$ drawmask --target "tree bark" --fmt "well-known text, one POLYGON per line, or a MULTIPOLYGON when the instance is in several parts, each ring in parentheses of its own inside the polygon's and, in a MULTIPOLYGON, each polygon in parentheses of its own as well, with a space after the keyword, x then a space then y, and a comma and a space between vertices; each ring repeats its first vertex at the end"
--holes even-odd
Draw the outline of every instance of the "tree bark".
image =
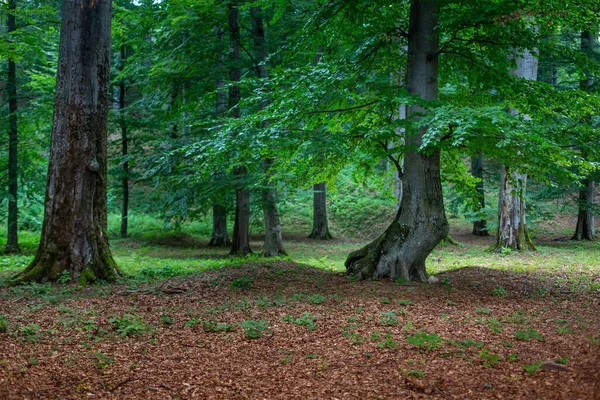
MULTIPOLYGON (((19 251, 18 236, 18 151, 17 91, 16 63, 10 56, 8 62, 7 92, 9 109, 8 122, 8 140, 9 144, 8 155, 8 188, 9 190, 8 203, 7 240, 6 253, 15 253, 19 251)), ((8 29, 9 43, 13 42, 11 35, 16 29, 16 21, 14 13, 16 9, 16 0, 8 0, 8 29)))
MULTIPOLYGON (((128 136, 127 125, 123 113, 126 106, 126 85, 123 79, 119 84, 119 109, 121 113, 120 118, 120 125, 122 140, 122 156, 124 160, 122 164, 123 176, 121 180, 123 193, 122 206, 122 212, 120 230, 120 234, 121 238, 126 238, 128 235, 128 216, 129 194, 129 177, 128 146, 128 136)), ((120 51, 122 65, 121 69, 123 69, 127 58, 126 46, 122 45, 120 51)))
MULTIPOLYGON (((525 200, 527 175, 503 166, 501 173, 498 213, 498 231, 495 250, 499 252, 506 248, 513 250, 537 250, 529 236, 526 224, 526 209, 525 200)), ((515 49, 514 56, 518 68, 510 70, 512 75, 529 80, 537 80, 538 59, 534 51, 524 50, 521 54, 515 49)), ((511 108, 510 113, 516 115, 520 112, 511 108)), ((529 120, 530 116, 524 115, 524 120, 529 120)))
MULTIPOLYGON (((474 177, 479 178, 476 188, 479 198, 479 202, 480 210, 483 210, 485 207, 485 195, 483 177, 483 155, 480 153, 476 155, 471 157, 471 173, 474 177)), ((489 236, 489 233, 487 229, 487 222, 484 218, 474 222, 472 234, 476 236, 489 236)))
POLYGON ((227 247, 232 245, 232 243, 229 239, 227 231, 227 216, 226 209, 219 204, 215 204, 213 207, 213 230, 211 238, 209 242, 209 247, 227 247))
MULTIPOLYGON (((213 204, 213 230, 209 243, 209 247, 230 247, 232 243, 228 236, 227 227, 227 209, 218 203, 213 204)), ((217 67, 219 74, 216 83, 216 94, 215 109, 216 115, 219 121, 219 127, 221 124, 221 120, 226 117, 227 107, 227 94, 225 80, 223 72, 225 55, 221 52, 218 59, 217 67)), ((223 35, 223 30, 217 27, 217 36, 221 39, 223 35)), ((218 176, 223 173, 218 171, 214 174, 218 176)))
MULTIPOLYGON (((235 168, 234 172, 236 184, 236 204, 232 243, 230 254, 235 255, 246 255, 252 252, 249 241, 250 199, 250 194, 245 183, 246 168, 243 165, 235 168)), ((241 54, 239 15, 239 10, 237 2, 231 2, 229 6, 230 51, 230 59, 231 63, 230 74, 230 81, 236 83, 240 81, 241 77, 241 70, 240 66, 241 54)), ((239 106, 239 102, 241 97, 241 92, 238 84, 231 84, 229 88, 229 95, 228 104, 231 118, 240 118, 241 114, 239 106)))
POLYGON ((43 282, 56 280, 66 271, 73 281, 84 284, 99 280, 114 281, 120 273, 110 251, 107 234, 107 123, 110 100, 109 87, 110 79, 111 1, 64 0, 62 6, 62 19, 57 80, 43 226, 39 246, 34 259, 27 268, 11 280, 13 284, 25 281, 43 282))
POLYGON ((594 202, 594 182, 588 178, 583 181, 583 187, 579 193, 579 209, 577 223, 575 233, 571 240, 591 240, 595 239, 594 215, 592 209, 594 202))
POLYGON ((333 238, 329 231, 328 224, 326 201, 326 182, 313 185, 313 226, 311 234, 308 237, 312 239, 321 240, 328 240, 333 238))
MULTIPOLYGON (((405 139, 407 148, 404 159, 403 192, 400 208, 393 222, 381 236, 369 245, 350 254, 345 263, 348 273, 363 279, 386 277, 425 282, 429 279, 425 266, 425 260, 438 243, 447 236, 449 229, 444 210, 440 173, 440 153, 438 149, 418 151, 428 127, 420 127, 417 133, 407 129, 405 139)), ((437 99, 438 89, 438 62, 439 40, 438 22, 439 2, 435 0, 411 0, 409 27, 407 77, 407 91, 419 96, 425 101, 437 99)), ((414 114, 426 112, 422 107, 413 105, 407 108, 407 118, 416 120, 420 117, 414 114)))
MULTIPOLYGON (((594 182, 589 176, 582 182, 582 186, 579 192, 578 211, 578 215, 576 229, 574 234, 571 240, 593 240, 595 237, 595 224, 593 208, 594 198, 594 182)), ((597 41, 589 29, 581 33, 581 50, 590 56, 593 55, 594 45, 597 41)), ((590 90, 594 82, 592 74, 587 73, 585 78, 580 83, 581 90, 588 91, 590 90)), ((585 150, 582 154, 585 158, 585 150)))
MULTIPOLYGON (((264 227, 265 231, 263 253, 264 256, 269 257, 287 254, 283 246, 282 231, 277 206, 277 192, 271 181, 271 170, 274 160, 270 158, 265 158, 262 163, 264 178, 264 187, 261 192, 262 205, 264 218, 264 227)), ((259 79, 268 79, 268 72, 266 67, 267 55, 267 51, 264 26, 263 22, 262 11, 260 7, 251 7, 252 34, 258 65, 255 66, 257 75, 259 79)), ((266 108, 270 102, 266 98, 259 107, 262 109, 266 108)), ((263 127, 268 128, 270 122, 264 121, 263 127)))

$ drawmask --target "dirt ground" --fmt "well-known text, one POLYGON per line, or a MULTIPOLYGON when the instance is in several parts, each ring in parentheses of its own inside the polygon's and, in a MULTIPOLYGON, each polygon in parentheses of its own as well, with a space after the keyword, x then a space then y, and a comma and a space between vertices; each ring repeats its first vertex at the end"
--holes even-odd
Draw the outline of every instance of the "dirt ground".
POLYGON ((142 399, 422 399, 600 399, 600 292, 575 293, 553 283, 551 277, 526 275, 475 267, 455 270, 440 275, 440 283, 433 285, 409 285, 387 281, 356 282, 343 275, 281 261, 269 265, 254 263, 243 268, 213 270, 194 276, 144 285, 116 286, 107 285, 93 288, 35 287, 26 290, 0 289, 0 313, 6 317, 7 331, 0 334, 0 399, 84 399, 97 398, 142 399))

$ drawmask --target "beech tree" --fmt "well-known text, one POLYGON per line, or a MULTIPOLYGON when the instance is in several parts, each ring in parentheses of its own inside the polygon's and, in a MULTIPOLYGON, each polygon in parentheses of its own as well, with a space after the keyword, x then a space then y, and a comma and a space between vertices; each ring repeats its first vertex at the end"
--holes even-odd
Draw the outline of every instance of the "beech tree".
MULTIPOLYGON (((485 196, 483 176, 483 155, 480 153, 471 157, 471 172, 473 176, 479 179, 477 184, 476 189, 478 195, 479 209, 482 210, 485 208, 485 196)), ((473 227, 472 234, 476 236, 489 236, 489 233, 487 229, 487 221, 482 218, 472 223, 473 227)))
MULTIPOLYGON (((381 277, 400 278, 410 281, 427 281, 429 277, 425 267, 426 258, 439 242, 448 235, 449 228, 444 209, 440 176, 440 149, 422 150, 423 138, 427 131, 427 126, 422 126, 415 133, 408 128, 404 137, 407 148, 404 157, 404 171, 399 171, 402 181, 403 193, 399 209, 393 222, 381 236, 373 242, 349 255, 345 263, 348 273, 364 278, 381 277)), ((438 65, 439 47, 438 14, 441 6, 437 0, 411 0, 410 4, 406 90, 426 101, 436 100, 438 95, 438 65)), ((424 111, 421 105, 412 105, 407 108, 407 119, 418 120, 424 111)))
MULTIPOLYGON (((11 54, 8 59, 7 93, 9 110, 8 121, 8 140, 9 144, 8 157, 8 182, 9 192, 8 205, 7 238, 6 253, 19 252, 18 235, 18 139, 17 109, 18 105, 17 92, 17 83, 15 55, 11 54)), ((8 0, 7 32, 9 36, 9 42, 13 41, 10 36, 16 29, 16 22, 15 13, 17 4, 15 0, 8 0)))
POLYGON ((26 281, 46 282, 56 280, 66 272, 72 280, 85 284, 100 279, 107 281, 114 281, 120 273, 110 251, 107 232, 107 121, 111 97, 109 92, 110 74, 111 1, 64 0, 62 4, 62 17, 54 112, 45 202, 44 219, 39 247, 31 264, 11 280, 13 284, 26 281))
POLYGON ((327 214, 326 195, 326 183, 323 182, 318 184, 313 185, 313 225, 311 234, 308 237, 312 239, 323 240, 328 240, 333 238, 329 231, 327 214))

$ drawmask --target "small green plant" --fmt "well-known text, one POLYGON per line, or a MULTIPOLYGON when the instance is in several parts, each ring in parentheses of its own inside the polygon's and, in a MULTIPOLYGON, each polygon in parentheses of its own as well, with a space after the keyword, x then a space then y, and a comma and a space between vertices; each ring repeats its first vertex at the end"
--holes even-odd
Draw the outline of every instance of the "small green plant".
POLYGON ((388 298, 384 296, 384 297, 381 298, 381 303, 384 304, 390 304, 391 302, 392 301, 388 298))
POLYGON ((438 347, 443 343, 443 339, 438 335, 434 333, 428 334, 423 332, 419 332, 414 335, 406 337, 407 342, 419 348, 427 350, 431 350, 438 347))
POLYGON ((511 353, 510 355, 509 353, 508 359, 511 361, 518 361, 520 357, 519 358, 519 354, 515 353, 511 353))
POLYGON ((161 323, 165 325, 172 325, 174 324, 174 320, 172 317, 165 315, 161 315, 160 320, 161 323))
POLYGON ((32 324, 34 323, 20 327, 19 330, 20 332, 27 342, 34 342, 38 340, 40 336, 40 326, 37 324, 32 324))
POLYGON ((244 329, 244 333, 247 339, 254 339, 261 338, 265 332, 271 332, 268 321, 262 320, 247 320, 240 324, 240 327, 244 329))
POLYGON ((399 299, 395 301, 397 302, 396 303, 403 306, 408 306, 416 304, 413 302, 415 301, 404 299, 399 299))
POLYGON ((420 378, 424 377, 425 373, 421 370, 409 370, 405 372, 408 377, 415 377, 420 378))
POLYGON ((383 348, 394 349, 398 348, 398 341, 392 338, 391 335, 391 331, 387 331, 387 332, 384 339, 376 345, 380 348, 383 348))
POLYGON ((244 289, 250 289, 254 280, 252 277, 246 276, 244 276, 237 279, 235 279, 231 282, 230 286, 231 288, 244 289))
POLYGON ((370 335, 370 340, 375 342, 379 340, 381 336, 381 332, 378 330, 374 332, 370 335))
POLYGON ((58 279, 57 278, 57 283, 62 284, 66 284, 70 282, 71 282, 72 279, 68 271, 66 270, 64 270, 60 275, 58 279))
POLYGON ((408 332, 415 331, 416 329, 416 328, 411 320, 408 320, 402 328, 403 331, 408 332))
POLYGON ((317 359, 318 357, 319 356, 315 353, 310 353, 306 355, 305 358, 310 359, 317 359))
POLYGON ((230 332, 234 330, 234 326, 232 324, 224 323, 220 323, 215 320, 210 320, 206 321, 202 321, 202 327, 205 332, 210 333, 230 332))
POLYGON ((282 317, 282 320, 286 322, 290 322, 295 324, 299 326, 305 326, 309 330, 313 330, 317 329, 315 322, 317 318, 316 316, 309 313, 310 312, 305 312, 297 318, 292 317, 294 316, 288 315, 282 317))
POLYGON ((489 352, 487 349, 482 349, 479 353, 480 356, 482 361, 482 365, 487 368, 493 366, 497 366, 500 360, 504 358, 499 355, 498 354, 489 352))
POLYGON ((321 304, 327 301, 327 297, 324 296, 320 294, 313 294, 308 297, 308 301, 314 304, 321 304))
POLYGON ((544 363, 540 361, 532 364, 525 364, 523 367, 523 368, 527 374, 531 376, 532 375, 538 370, 540 369, 543 364, 544 363))
POLYGON ((564 356, 557 359, 556 361, 558 364, 567 365, 569 361, 569 360, 568 356, 564 356))
POLYGON ((384 312, 380 312, 381 316, 380 321, 383 325, 394 326, 398 325, 398 320, 395 312, 393 311, 388 311, 384 312))
POLYGON ((480 314, 488 315, 492 313, 492 310, 488 308, 476 308, 475 311, 480 314))
POLYGON ((187 321, 185 324, 186 327, 193 327, 201 323, 203 321, 199 319, 194 317, 187 321))
POLYGON ((476 343, 473 339, 469 338, 465 339, 464 339, 458 342, 459 345, 463 347, 472 347, 476 345, 476 343))
POLYGON ((494 333, 499 333, 503 331, 503 326, 501 322, 497 319, 492 317, 488 319, 488 324, 487 324, 490 330, 494 333))
POLYGON ((534 339, 535 339, 542 342, 546 340, 544 338, 538 330, 534 329, 526 329, 528 330, 520 331, 516 331, 515 330, 514 335, 517 340, 524 341, 528 341, 534 339))
POLYGON ((600 337, 589 336, 588 338, 590 343, 590 344, 595 345, 600 345, 600 337))
POLYGON ((4 315, 0 315, 0 333, 4 333, 8 331, 8 322, 5 316, 4 315))
POLYGON ((501 286, 498 286, 492 290, 492 294, 496 296, 506 297, 509 293, 501 286))
POLYGON ((146 322, 139 316, 134 315, 130 314, 126 314, 121 317, 117 316, 110 318, 109 321, 117 332, 121 334, 122 337, 131 336, 139 336, 151 329, 146 322))
POLYGON ((456 306, 457 304, 458 303, 451 300, 446 300, 446 304, 450 306, 456 306))
POLYGON ((96 366, 100 369, 104 369, 109 366, 109 365, 115 361, 113 357, 110 357, 100 352, 94 352, 94 359, 93 361, 96 366))

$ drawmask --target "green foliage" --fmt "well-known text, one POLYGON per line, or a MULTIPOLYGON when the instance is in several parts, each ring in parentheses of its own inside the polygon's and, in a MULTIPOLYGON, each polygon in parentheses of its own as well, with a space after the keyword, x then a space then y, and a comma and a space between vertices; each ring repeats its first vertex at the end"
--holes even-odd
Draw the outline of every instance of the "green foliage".
POLYGON ((378 347, 384 349, 397 349, 399 345, 398 341, 392 338, 391 333, 391 331, 387 331, 385 335, 384 339, 377 344, 378 347))
POLYGON ((286 322, 291 322, 299 326, 305 326, 307 330, 316 330, 317 328, 315 322, 318 318, 316 316, 308 312, 304 312, 297 318, 292 317, 294 316, 288 315, 282 317, 282 320, 286 322))
POLYGON ((498 365, 499 361, 503 360, 503 357, 498 354, 494 353, 491 352, 486 349, 482 349, 479 353, 479 355, 482 361, 482 365, 485 367, 489 367, 492 366, 494 367, 498 365))
POLYGON ((248 276, 244 276, 237 279, 235 279, 231 282, 230 286, 231 288, 244 289, 250 289, 254 280, 252 277, 248 276))
POLYGON ((389 325, 394 326, 398 325, 398 319, 395 312, 393 311, 388 311, 384 312, 380 312, 381 317, 380 318, 380 323, 384 325, 389 325))
POLYGON ((541 334, 538 330, 534 329, 526 329, 528 330, 520 331, 516 331, 515 330, 514 335, 517 340, 524 341, 528 341, 534 339, 535 339, 541 342, 545 341, 544 337, 541 334))
POLYGON ((417 347, 428 351, 438 347, 443 343, 443 339, 438 335, 434 333, 428 334, 424 332, 419 332, 414 335, 408 336, 406 339, 407 342, 417 347))
POLYGON ((230 332, 235 330, 235 325, 228 323, 220 323, 215 320, 209 320, 207 321, 202 321, 202 327, 205 332, 210 333, 230 332))
POLYGON ((101 370, 106 368, 112 363, 116 360, 115 359, 100 352, 94 352, 93 355, 94 355, 94 359, 93 361, 96 366, 101 370))
POLYGON ((532 375, 538 370, 540 369, 543 364, 544 363, 540 361, 532 364, 525 364, 523 367, 523 368, 527 374, 531 376, 532 375))
POLYGON ((134 315, 130 314, 125 314, 122 316, 115 316, 109 319, 109 321, 112 325, 115 330, 123 337, 132 336, 139 336, 145 333, 151 329, 149 325, 145 322, 141 316, 134 315))
POLYGON ((247 320, 240 324, 240 327, 244 329, 244 333, 247 339, 257 339, 263 337, 265 332, 272 332, 269 327, 270 325, 268 321, 262 320, 247 320))
POLYGON ((503 287, 499 286, 492 290, 492 294, 496 296, 506 297, 509 294, 503 287))
POLYGON ((320 294, 312 294, 314 295, 310 295, 307 300, 311 303, 316 304, 321 304, 327 301, 327 297, 324 296, 320 294))
POLYGON ((62 284, 66 284, 70 282, 72 280, 68 271, 64 270, 66 271, 63 271, 57 280, 57 283, 62 284))
POLYGON ((6 333, 8 330, 8 321, 5 315, 0 314, 0 333, 6 333))

